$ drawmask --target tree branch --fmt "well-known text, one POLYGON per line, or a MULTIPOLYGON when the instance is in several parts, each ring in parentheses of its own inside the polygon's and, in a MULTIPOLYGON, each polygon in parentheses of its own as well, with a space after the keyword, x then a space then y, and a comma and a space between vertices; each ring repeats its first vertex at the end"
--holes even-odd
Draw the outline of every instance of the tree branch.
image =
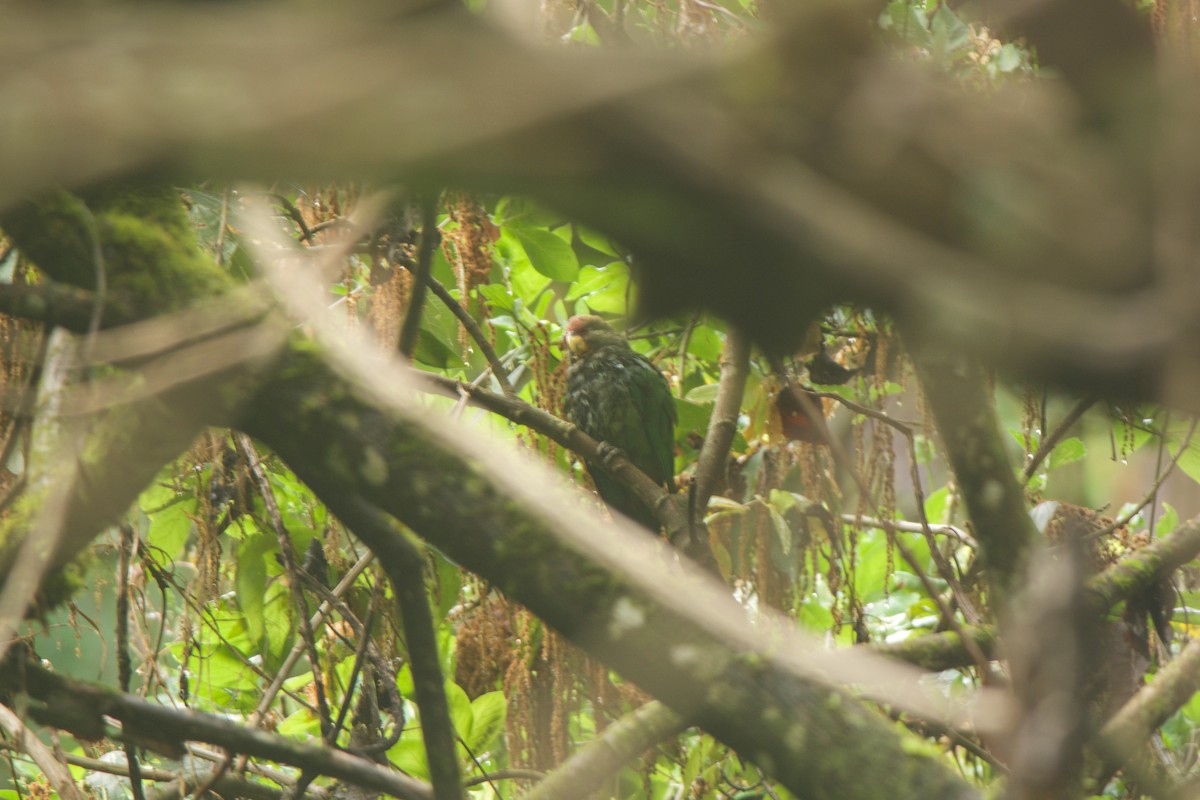
POLYGON ((138 742, 141 746, 177 757, 179 744, 189 741, 205 742, 236 752, 285 764, 408 800, 433 800, 429 785, 389 769, 333 749, 306 744, 247 728, 237 722, 208 714, 169 708, 132 696, 54 674, 30 658, 22 648, 13 648, 0 666, 4 686, 27 696, 29 715, 40 723, 66 730, 83 739, 96 739, 113 734, 138 742), (121 732, 113 732, 105 717, 121 722, 121 732))
POLYGON ((423 306, 431 278, 433 253, 436 249, 439 237, 437 226, 436 198, 433 194, 420 201, 422 225, 417 244, 417 255, 409 301, 401 329, 398 346, 398 351, 406 361, 411 361, 417 345, 423 306))
POLYGON ((1013 476, 1000 434, 1000 429, 984 372, 979 364, 963 356, 919 349, 913 352, 913 359, 930 408, 973 524, 997 612, 1003 610, 1022 585, 1027 554, 1037 538, 1037 531, 1026 509, 1021 488, 1013 476))
POLYGON ((395 520, 356 496, 341 505, 338 516, 361 540, 379 543, 385 546, 374 551, 386 571, 400 605, 405 638, 417 701, 421 717, 421 730, 433 785, 434 800, 461 800, 463 793, 462 777, 457 754, 456 735, 450 714, 440 663, 438 644, 426 594, 423 555, 397 527, 395 520))
POLYGON ((471 403, 543 435, 575 453, 588 462, 608 471, 657 514, 672 541, 689 529, 690 521, 681 498, 666 491, 647 476, 618 451, 601 456, 600 443, 575 426, 514 396, 503 396, 472 385, 465 385, 455 380, 431 373, 418 372, 419 380, 447 396, 456 397, 465 396, 471 403))
POLYGON ((496 380, 505 396, 516 396, 509 381, 507 370, 485 334, 473 317, 469 313, 436 278, 430 277, 429 288, 439 298, 461 323, 486 359, 496 380))
POLYGON ((52 751, 31 732, 19 716, 6 705, 0 703, 0 729, 13 741, 16 749, 29 755, 41 770, 48 783, 63 800, 85 800, 85 795, 76 784, 69 770, 62 764, 52 751))
POLYGON ((1049 455, 1069 430, 1098 399, 1096 395, 1089 395, 1076 403, 1060 422, 1053 431, 1043 437, 1037 450, 1031 457, 1022 470, 1021 483, 1027 483, 1045 458, 1049 455))
POLYGON ((717 491, 725 476, 730 449, 737 430, 737 422, 749 370, 750 340, 734 327, 729 327, 720 364, 720 377, 718 391, 706 436, 698 458, 695 473, 694 503, 696 513, 704 515, 709 498, 717 491))
POLYGON ((1103 763, 1098 771, 1097 785, 1103 785, 1126 761, 1135 760, 1144 745, 1161 725, 1200 690, 1200 639, 1192 639, 1183 650, 1167 664, 1110 719, 1099 732, 1099 741, 1103 763))
POLYGON ((689 726, 685 719, 661 703, 651 701, 608 727, 587 745, 579 750, 524 796, 521 800, 586 800, 627 763, 658 743, 684 731, 689 726))
MULTIPOLYGON (((1186 140, 1163 126, 1187 123, 1171 104, 1192 102, 1188 93, 1164 97, 1139 48, 1121 48, 1135 68, 1119 67, 1126 91, 1104 94, 1106 126, 1074 114, 1076 96, 1095 101, 1093 81, 1027 82, 989 100, 914 65, 883 61, 858 7, 829 1, 799 7, 753 50, 730 54, 563 53, 532 48, 449 4, 345 15, 276 2, 231 9, 218 21, 185 4, 142 9, 132 31, 121 13, 98 6, 64 20, 33 6, 6 15, 9 42, 0 59, 0 104, 28 130, 61 130, 62 136, 9 135, 1 144, 15 170, 0 190, 0 210, 40 189, 153 167, 164 178, 274 179, 279 175, 376 179, 382 174, 426 185, 466 185, 532 194, 637 249, 646 302, 653 312, 705 306, 738 324, 754 341, 784 349, 801 335, 791 321, 838 297, 875 303, 927 341, 957 341, 972 352, 1057 381, 1196 405, 1189 387, 1200 369, 1192 323, 1197 311, 1174 269, 1157 269, 1150 236, 1161 212, 1187 219, 1188 208, 1163 209, 1151 202, 1149 165, 1192 156, 1163 143, 1186 140), (1007 201, 977 184, 980 172, 1011 175, 1044 212, 1035 219, 995 211, 1007 201), (730 89, 731 79, 762 63, 777 64, 781 75, 753 103, 730 89), (836 135, 804 135, 763 120, 798 118, 840 120, 836 135), (904 95, 922 114, 899 117, 885 99, 904 95), (911 158, 877 159, 871 145, 883 140, 911 158), (112 87, 101 104, 79 88, 99 83, 112 87), (229 27, 261 32, 246 42, 228 40, 229 27), (629 213, 631 195, 661 212, 629 213), (1147 113, 1146 101, 1166 103, 1163 113, 1147 113), (296 51, 313 54, 302 65, 287 57, 296 51), (982 192, 977 210, 960 202, 982 192), (963 124, 981 133, 965 144, 963 124), (57 87, 55 92, 29 92, 34 84, 57 87)), ((1040 47, 1088 45, 1096 34, 1073 25, 1039 29, 1040 47)))

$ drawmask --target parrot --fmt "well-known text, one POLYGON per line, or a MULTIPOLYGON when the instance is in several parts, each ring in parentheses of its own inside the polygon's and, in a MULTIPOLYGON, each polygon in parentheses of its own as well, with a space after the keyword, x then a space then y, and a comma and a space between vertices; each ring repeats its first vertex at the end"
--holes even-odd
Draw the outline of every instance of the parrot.
MULTIPOLYGON (((577 315, 568 320, 564 333, 564 347, 570 356, 563 406, 565 418, 590 436, 622 451, 632 464, 669 491, 674 490, 674 456, 676 409, 669 384, 662 372, 647 358, 630 347, 626 338, 597 315, 577 315)), ((660 525, 653 511, 611 475, 589 463, 588 468, 600 496, 607 506, 654 532, 660 531, 660 525)))

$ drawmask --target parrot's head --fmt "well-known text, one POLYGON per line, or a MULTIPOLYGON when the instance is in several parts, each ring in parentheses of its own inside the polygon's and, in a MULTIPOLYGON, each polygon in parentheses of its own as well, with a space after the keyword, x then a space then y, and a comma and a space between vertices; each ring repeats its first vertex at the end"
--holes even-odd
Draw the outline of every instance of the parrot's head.
POLYGON ((590 315, 577 315, 569 319, 564 330, 564 347, 575 358, 581 358, 587 354, 608 346, 627 346, 624 337, 598 316, 590 315))

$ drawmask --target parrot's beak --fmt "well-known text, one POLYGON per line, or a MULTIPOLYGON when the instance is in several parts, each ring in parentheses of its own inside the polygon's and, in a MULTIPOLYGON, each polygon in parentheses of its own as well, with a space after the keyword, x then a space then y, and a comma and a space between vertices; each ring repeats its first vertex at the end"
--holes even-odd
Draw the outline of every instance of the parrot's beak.
POLYGON ((564 337, 566 348, 573 356, 578 356, 584 353, 587 349, 586 341, 583 336, 567 333, 564 337))

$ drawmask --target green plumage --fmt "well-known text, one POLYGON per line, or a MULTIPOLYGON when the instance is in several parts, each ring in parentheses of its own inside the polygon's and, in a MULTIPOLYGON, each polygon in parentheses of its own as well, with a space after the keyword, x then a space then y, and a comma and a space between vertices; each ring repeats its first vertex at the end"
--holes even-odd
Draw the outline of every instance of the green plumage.
MULTIPOLYGON (((592 437, 620 449, 632 463, 665 488, 673 489, 675 404, 668 383, 657 367, 642 355, 632 350, 624 338, 597 316, 577 316, 568 322, 565 340, 574 357, 568 373, 564 410, 566 418, 592 437)), ((610 508, 657 532, 660 526, 652 510, 638 500, 621 484, 602 470, 588 467, 601 497, 610 508)))

